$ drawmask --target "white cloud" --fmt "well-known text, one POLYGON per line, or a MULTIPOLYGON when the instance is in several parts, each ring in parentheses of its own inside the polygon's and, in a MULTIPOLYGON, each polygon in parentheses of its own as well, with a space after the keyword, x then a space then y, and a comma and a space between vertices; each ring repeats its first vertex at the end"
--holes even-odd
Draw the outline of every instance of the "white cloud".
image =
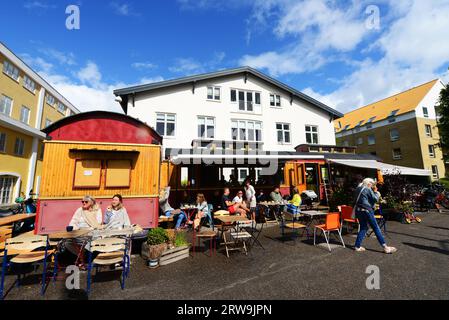
POLYGON ((153 69, 157 67, 158 66, 154 64, 149 62, 135 62, 131 64, 132 67, 136 69, 153 69))
POLYGON ((102 85, 101 80, 102 76, 99 70, 97 65, 91 61, 88 61, 87 65, 81 69, 76 73, 77 77, 82 83, 92 85, 90 86, 97 87, 102 85))
POLYGON ((329 53, 330 49, 335 53, 352 51, 370 32, 365 26, 364 16, 361 12, 360 3, 354 2, 352 7, 338 7, 339 2, 322 0, 304 0, 302 1, 280 1, 256 2, 250 21, 255 21, 256 25, 265 24, 271 20, 276 21, 273 32, 280 40, 290 36, 294 39, 291 44, 282 48, 278 51, 265 52, 254 55, 244 55, 238 62, 242 65, 247 65, 262 69, 267 69, 269 73, 275 76, 291 73, 299 73, 316 70, 328 62, 333 60, 333 54, 329 53))
POLYGON ((55 8, 55 6, 54 5, 50 5, 46 3, 39 1, 29 1, 24 4, 24 8, 29 9, 46 9, 55 8))
POLYGON ((124 16, 140 16, 140 14, 134 11, 131 5, 127 3, 121 3, 113 2, 109 4, 113 7, 113 8, 116 14, 124 16))
POLYGON ((201 72, 205 71, 203 67, 199 62, 192 58, 177 58, 176 60, 175 58, 175 63, 173 66, 169 67, 169 71, 176 73, 188 73, 188 74, 201 72))
POLYGON ((375 47, 380 49, 383 55, 379 60, 375 61, 368 59, 364 60, 353 73, 343 78, 340 87, 328 94, 317 92, 310 88, 306 88, 304 92, 344 112, 373 102, 436 78, 440 78, 444 81, 449 81, 449 74, 446 70, 449 65, 449 43, 443 40, 442 35, 446 33, 449 28, 449 23, 447 19, 449 15, 449 3, 442 1, 417 1, 410 6, 402 8, 402 10, 408 9, 401 18, 395 20, 376 42, 375 47))
POLYGON ((38 51, 44 54, 51 59, 53 59, 57 60, 60 64, 63 64, 71 66, 76 64, 75 57, 76 56, 72 53, 66 53, 56 50, 52 48, 42 48, 38 49, 38 51))

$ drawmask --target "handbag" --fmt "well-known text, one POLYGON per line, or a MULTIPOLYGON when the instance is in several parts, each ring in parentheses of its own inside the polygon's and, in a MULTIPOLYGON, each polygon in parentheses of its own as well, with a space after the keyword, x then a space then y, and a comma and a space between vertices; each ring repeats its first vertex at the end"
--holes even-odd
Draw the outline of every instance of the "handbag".
POLYGON ((361 195, 361 194, 365 188, 364 186, 359 193, 357 198, 354 204, 352 211, 351 217, 352 219, 356 219, 356 207, 359 199, 361 195))

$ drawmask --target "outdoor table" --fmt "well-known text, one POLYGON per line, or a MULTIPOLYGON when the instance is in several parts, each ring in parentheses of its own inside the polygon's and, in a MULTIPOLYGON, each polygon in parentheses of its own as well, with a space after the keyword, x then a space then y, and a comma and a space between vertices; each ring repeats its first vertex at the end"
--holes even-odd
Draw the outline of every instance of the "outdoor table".
POLYGON ((180 208, 180 209, 186 213, 187 219, 186 223, 189 224, 191 224, 192 220, 192 215, 193 217, 197 210, 197 207, 192 205, 188 205, 180 208))
POLYGON ((311 229, 313 221, 321 218, 327 215, 329 213, 327 212, 320 211, 314 210, 310 210, 308 211, 304 211, 301 213, 305 216, 309 217, 309 221, 306 224, 308 231, 312 231, 309 229, 311 229))
POLYGON ((31 213, 29 214, 19 214, 13 215, 6 217, 0 218, 0 226, 13 224, 29 219, 33 218, 37 215, 35 213, 31 213))
POLYGON ((90 234, 92 230, 88 230, 84 229, 84 230, 61 231, 60 231, 47 234, 50 240, 56 240, 57 242, 56 247, 58 252, 60 252, 62 244, 68 241, 73 241, 76 239, 80 239, 82 242, 79 252, 75 261, 75 266, 78 262, 79 258, 88 242, 91 237, 90 234))
MULTIPOLYGON (((240 249, 235 247, 230 249, 229 245, 236 245, 238 241, 227 241, 225 235, 225 231, 224 229, 227 224, 227 226, 235 224, 238 222, 249 221, 249 219, 243 216, 234 215, 230 215, 228 216, 219 216, 216 218, 222 222, 221 227, 221 236, 223 240, 223 245, 224 243, 227 252, 233 250, 238 250, 240 249)), ((237 233, 239 229, 239 226, 237 223, 236 229, 237 233)))

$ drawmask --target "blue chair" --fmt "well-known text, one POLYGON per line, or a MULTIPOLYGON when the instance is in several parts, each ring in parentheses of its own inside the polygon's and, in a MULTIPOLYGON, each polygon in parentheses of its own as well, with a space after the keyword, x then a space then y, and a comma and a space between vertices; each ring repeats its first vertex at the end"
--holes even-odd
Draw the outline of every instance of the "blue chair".
MULTIPOLYGON (((47 236, 35 235, 23 235, 14 238, 6 239, 5 244, 5 248, 3 253, 2 270, 0 289, 0 299, 3 300, 4 296, 4 281, 8 268, 17 265, 30 264, 35 266, 41 264, 43 265, 41 292, 41 296, 45 292, 47 276, 47 263, 48 258, 55 254, 55 250, 51 250, 47 236), (37 249, 42 249, 38 251, 34 251, 37 249)), ((56 254, 55 258, 53 274, 53 279, 56 280, 57 266, 56 254)), ((20 287, 21 275, 20 271, 17 275, 16 286, 20 287)))
POLYGON ((88 264, 87 287, 87 294, 90 294, 92 275, 92 268, 96 267, 96 275, 98 272, 98 268, 105 266, 114 266, 119 263, 122 268, 122 272, 120 282, 122 290, 125 288, 125 279, 129 276, 130 262, 129 250, 130 239, 121 237, 112 237, 110 238, 100 239, 91 241, 88 249, 89 253, 88 264), (93 254, 98 252, 98 255, 93 259, 93 254))

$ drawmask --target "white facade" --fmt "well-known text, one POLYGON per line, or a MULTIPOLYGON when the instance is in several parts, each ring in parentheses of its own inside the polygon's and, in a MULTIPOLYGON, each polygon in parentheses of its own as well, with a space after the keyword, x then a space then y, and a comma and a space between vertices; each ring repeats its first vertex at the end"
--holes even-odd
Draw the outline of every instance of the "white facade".
MULTIPOLYGON (((233 120, 244 120, 253 121, 261 124, 263 148, 266 151, 294 151, 295 146, 306 143, 306 126, 316 126, 318 133, 318 144, 335 145, 335 137, 333 120, 329 112, 295 97, 291 104, 289 93, 254 76, 248 76, 246 83, 244 74, 236 74, 201 81, 195 85, 194 93, 192 83, 178 85, 145 92, 136 93, 134 99, 130 98, 128 102, 127 114, 140 120, 157 129, 157 113, 167 113, 175 116, 175 131, 174 136, 163 136, 163 144, 165 148, 192 148, 192 140, 198 139, 198 118, 203 116, 213 118, 214 122, 214 140, 232 140, 231 124, 233 120), (260 105, 254 104, 254 93, 253 97, 253 112, 239 111, 238 92, 237 93, 237 102, 231 102, 231 89, 260 93, 260 105), (276 127, 277 123, 289 125, 291 139, 289 143, 279 143, 277 137, 277 131, 276 127), (208 99, 208 86, 220 87, 220 100, 218 101, 208 99), (281 107, 270 106, 270 94, 281 95, 281 107)), ((253 126, 254 122, 247 124, 253 126)))

